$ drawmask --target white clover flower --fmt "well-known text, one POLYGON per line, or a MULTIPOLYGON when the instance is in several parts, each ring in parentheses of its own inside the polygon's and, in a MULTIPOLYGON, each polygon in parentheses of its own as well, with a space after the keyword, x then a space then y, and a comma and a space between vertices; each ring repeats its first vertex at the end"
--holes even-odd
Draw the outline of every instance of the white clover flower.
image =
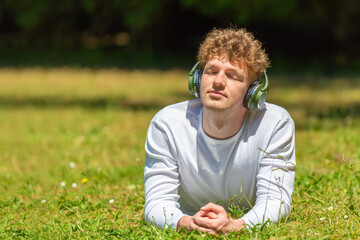
POLYGON ((320 220, 321 221, 325 220, 325 217, 321 217, 320 220))
POLYGON ((72 188, 76 188, 77 187, 77 183, 73 182, 75 183, 72 183, 72 188))
POLYGON ((74 162, 69 162, 69 167, 71 168, 75 168, 76 167, 76 163, 74 162))
POLYGON ((44 200, 41 200, 41 204, 45 204, 46 203, 46 199, 42 199, 44 200))
POLYGON ((59 184, 63 187, 67 186, 66 185, 65 181, 63 181, 59 184))
POLYGON ((344 219, 347 219, 349 217, 346 215, 344 215, 344 219))
POLYGON ((109 202, 111 204, 112 204, 116 201, 114 199, 110 199, 109 202))
POLYGON ((333 209, 333 207, 331 205, 329 208, 328 206, 328 210, 332 211, 333 209))

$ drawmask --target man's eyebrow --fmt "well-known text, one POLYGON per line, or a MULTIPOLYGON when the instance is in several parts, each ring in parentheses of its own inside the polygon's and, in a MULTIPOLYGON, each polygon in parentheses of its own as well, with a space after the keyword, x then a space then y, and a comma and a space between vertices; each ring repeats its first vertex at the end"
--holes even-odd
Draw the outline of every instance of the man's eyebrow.
POLYGON ((235 73, 239 73, 241 72, 236 69, 230 68, 228 69, 226 69, 226 71, 235 73))
POLYGON ((214 67, 218 67, 218 65, 214 63, 210 63, 208 64, 204 67, 209 67, 207 68, 214 67))
POLYGON ((235 68, 231 68, 225 71, 227 71, 233 73, 237 75, 240 75, 241 76, 245 74, 246 73, 242 70, 235 68))

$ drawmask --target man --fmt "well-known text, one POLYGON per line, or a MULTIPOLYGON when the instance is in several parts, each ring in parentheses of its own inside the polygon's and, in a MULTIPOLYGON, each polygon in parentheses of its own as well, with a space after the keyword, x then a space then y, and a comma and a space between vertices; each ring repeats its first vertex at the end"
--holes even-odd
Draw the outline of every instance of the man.
POLYGON ((270 64, 268 58, 259 41, 255 40, 252 34, 243 29, 213 29, 199 47, 198 59, 201 69, 198 73, 200 77, 198 89, 194 87, 200 98, 168 106, 156 114, 150 124, 145 146, 146 152, 146 160, 144 173, 145 189, 145 220, 161 227, 179 229, 196 230, 213 234, 224 234, 271 221, 276 222, 290 214, 291 196, 293 190, 295 162, 294 122, 284 108, 263 101, 267 91, 267 77, 259 99, 253 99, 254 90, 260 83, 256 81, 265 74, 265 70, 270 64), (232 218, 227 214, 230 204, 234 204, 240 208, 247 209, 247 213, 237 220, 232 218))

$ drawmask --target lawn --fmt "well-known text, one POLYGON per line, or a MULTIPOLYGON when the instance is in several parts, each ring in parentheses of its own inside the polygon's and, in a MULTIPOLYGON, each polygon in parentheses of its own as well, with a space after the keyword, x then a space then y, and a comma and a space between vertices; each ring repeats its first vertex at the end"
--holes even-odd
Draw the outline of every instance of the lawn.
MULTIPOLYGON (((0 239, 153 239, 190 238, 194 239, 213 238, 192 233, 179 233, 172 230, 161 230, 143 222, 144 189, 143 185, 144 147, 148 125, 155 113, 166 105, 190 99, 187 88, 187 72, 180 70, 159 71, 153 70, 141 71, 137 70, 61 68, 57 69, 32 68, 28 69, 0 69, 0 239)), ((352 239, 360 237, 360 120, 360 77, 322 77, 306 74, 299 76, 273 76, 269 72, 270 88, 269 102, 283 106, 290 112, 296 124, 296 144, 297 166, 291 218, 278 223, 240 234, 243 239, 352 239)), ((225 239, 240 238, 235 233, 225 239)))

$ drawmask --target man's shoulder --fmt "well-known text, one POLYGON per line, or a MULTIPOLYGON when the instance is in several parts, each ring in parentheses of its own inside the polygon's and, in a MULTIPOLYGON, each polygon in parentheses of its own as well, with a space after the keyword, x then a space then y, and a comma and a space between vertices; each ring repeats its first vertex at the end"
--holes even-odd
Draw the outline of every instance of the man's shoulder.
POLYGON ((256 124, 262 124, 268 126, 272 125, 276 125, 280 122, 286 122, 293 123, 293 121, 290 115, 287 110, 280 106, 270 103, 266 102, 264 106, 260 111, 251 113, 251 121, 256 124))
POLYGON ((267 117, 274 119, 287 119, 292 120, 290 115, 287 110, 280 106, 274 104, 268 103, 266 103, 266 113, 267 117))
POLYGON ((201 102, 198 98, 193 100, 189 100, 173 104, 167 106, 162 109, 155 115, 154 120, 159 121, 166 121, 164 122, 173 121, 181 121, 181 119, 188 119, 194 116, 197 116, 201 110, 202 106, 201 102))

